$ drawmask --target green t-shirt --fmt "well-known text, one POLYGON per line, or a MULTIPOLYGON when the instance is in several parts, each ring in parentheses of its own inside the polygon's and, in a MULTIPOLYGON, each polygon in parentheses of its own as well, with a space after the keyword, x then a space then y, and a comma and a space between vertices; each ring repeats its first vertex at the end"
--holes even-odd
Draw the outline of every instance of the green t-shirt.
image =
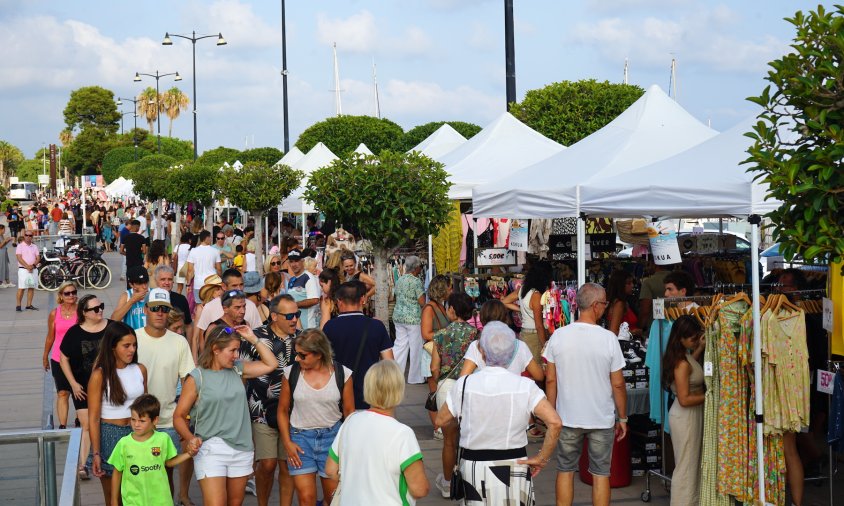
POLYGON ((147 441, 139 442, 133 439, 131 434, 120 438, 107 462, 122 473, 121 490, 121 495, 124 506, 172 506, 173 502, 171 494, 165 465, 166 461, 178 455, 177 451, 169 435, 165 433, 155 431, 147 441))

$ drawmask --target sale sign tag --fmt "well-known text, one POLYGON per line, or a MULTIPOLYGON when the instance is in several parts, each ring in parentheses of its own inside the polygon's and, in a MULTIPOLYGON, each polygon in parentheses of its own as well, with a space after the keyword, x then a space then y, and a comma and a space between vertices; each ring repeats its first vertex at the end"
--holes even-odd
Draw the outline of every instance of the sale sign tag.
POLYGON ((823 370, 818 370, 818 372, 817 391, 831 395, 833 393, 835 374, 831 372, 823 370))

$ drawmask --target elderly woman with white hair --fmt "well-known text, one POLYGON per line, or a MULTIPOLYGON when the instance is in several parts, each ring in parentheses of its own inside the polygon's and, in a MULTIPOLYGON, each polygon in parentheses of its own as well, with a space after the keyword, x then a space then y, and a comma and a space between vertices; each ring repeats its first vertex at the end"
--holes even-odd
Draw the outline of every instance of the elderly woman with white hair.
POLYGON ((460 435, 457 467, 463 480, 464 505, 518 504, 533 505, 535 501, 532 479, 550 460, 563 423, 543 393, 531 379, 513 374, 506 369, 517 351, 516 334, 506 325, 500 322, 490 322, 482 331, 480 339, 480 352, 486 365, 473 375, 460 377, 448 395, 445 403, 437 414, 436 424, 440 426, 456 422, 460 428, 460 435), (532 414, 539 418, 548 426, 540 452, 532 457, 527 457, 527 431, 532 414))
POLYGON ((422 338, 421 325, 422 308, 426 305, 425 291, 420 276, 423 264, 417 256, 407 256, 404 262, 405 273, 396 282, 394 290, 395 298, 395 305, 393 313, 393 319, 396 329, 396 337, 393 349, 395 360, 403 372, 409 356, 410 364, 408 374, 408 383, 415 384, 420 384, 424 382, 421 370, 421 355, 424 342, 422 338))

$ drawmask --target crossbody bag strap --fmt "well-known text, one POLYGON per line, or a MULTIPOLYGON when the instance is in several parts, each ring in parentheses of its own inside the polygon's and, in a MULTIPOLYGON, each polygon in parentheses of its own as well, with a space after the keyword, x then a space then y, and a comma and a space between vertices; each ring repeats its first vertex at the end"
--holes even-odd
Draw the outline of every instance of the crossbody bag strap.
MULTIPOLYGON (((465 391, 469 376, 464 377, 464 383, 461 390, 461 403, 460 412, 457 419, 458 425, 458 439, 461 427, 465 397, 465 391)), ((459 443, 459 438, 458 441, 458 446, 456 459, 455 464, 455 469, 458 469, 461 461, 463 450, 462 446, 459 443)))
POLYGON ((368 335, 369 331, 369 327, 368 325, 364 332, 362 338, 357 351, 355 360, 352 368, 353 374, 358 374, 358 368, 359 364, 368 335))

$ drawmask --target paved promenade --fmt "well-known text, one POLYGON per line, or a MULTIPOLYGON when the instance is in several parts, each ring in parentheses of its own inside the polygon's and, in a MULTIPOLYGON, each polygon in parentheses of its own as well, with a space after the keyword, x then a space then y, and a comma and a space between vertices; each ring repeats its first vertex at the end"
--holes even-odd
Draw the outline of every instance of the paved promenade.
MULTIPOLYGON (((0 431, 20 429, 35 429, 43 426, 42 405, 51 403, 53 394, 52 379, 40 368, 48 311, 55 306, 53 292, 37 291, 34 304, 40 311, 14 312, 15 289, 0 289, 0 370, 0 431)), ((0 460, 0 504, 16 504, 27 505, 36 503, 36 445, 18 445, 0 448, 4 458, 0 460)), ((414 428, 424 454, 427 473, 432 486, 429 496, 419 501, 419 505, 444 505, 452 503, 439 497, 439 492, 433 485, 435 477, 441 470, 440 450, 442 443, 433 439, 429 420, 423 406, 427 387, 409 385, 405 403, 399 407, 397 415, 400 421, 414 428)), ((119 281, 120 269, 120 256, 112 253, 105 256, 114 274, 112 285, 107 290, 94 291, 106 305, 106 315, 112 313, 124 282, 119 281)), ((553 462, 536 479, 537 505, 554 505, 554 476, 553 462)), ((613 504, 641 504, 640 495, 644 487, 644 478, 634 478, 631 486, 613 490, 613 504)), ((82 503, 86 505, 103 505, 101 489, 97 480, 81 482, 82 503)), ((825 482, 821 488, 808 484, 805 505, 824 505, 828 503, 825 482)), ((575 504, 582 505, 590 504, 591 488, 576 478, 575 504)), ((658 480, 653 480, 651 504, 660 505, 668 504, 668 494, 658 480)), ((197 505, 202 504, 199 488, 194 481, 190 495, 197 505)), ((62 472, 65 450, 60 444, 57 450, 58 472, 62 472)), ((836 482, 838 498, 844 497, 840 474, 836 482)), ((245 505, 257 504, 255 497, 247 496, 245 505)), ((277 486, 270 504, 277 504, 277 486)), ((12 253, 10 259, 15 273, 16 264, 12 253)), ((539 445, 533 444, 530 451, 536 452, 539 445)), ((80 296, 89 291, 80 291, 80 296)))

